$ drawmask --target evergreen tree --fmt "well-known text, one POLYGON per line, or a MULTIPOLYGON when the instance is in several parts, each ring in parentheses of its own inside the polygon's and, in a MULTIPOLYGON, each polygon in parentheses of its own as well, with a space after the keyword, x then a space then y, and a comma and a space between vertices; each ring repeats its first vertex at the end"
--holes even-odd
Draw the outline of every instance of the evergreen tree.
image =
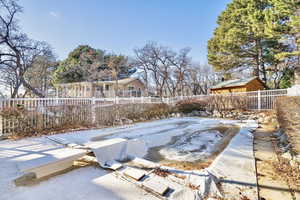
POLYGON ((282 35, 289 33, 291 26, 289 22, 293 12, 294 0, 233 0, 233 2, 228 5, 226 9, 219 17, 217 22, 219 26, 215 29, 213 37, 208 41, 208 59, 210 64, 213 65, 216 70, 228 70, 236 68, 241 68, 251 70, 254 76, 261 77, 264 82, 267 84, 268 72, 272 72, 272 67, 281 61, 275 56, 280 53, 288 51, 289 47, 287 44, 281 42, 282 35))
MULTIPOLYGON (((109 63, 110 57, 117 57, 114 55, 107 54, 102 50, 95 49, 87 45, 80 45, 69 54, 67 59, 61 62, 53 74, 54 83, 65 83, 87 81, 93 81, 102 80, 113 79, 112 74, 115 69, 110 68, 109 63)), ((123 74, 123 78, 129 75, 130 67, 125 56, 120 56, 124 61, 124 65, 120 67, 118 77, 120 77, 120 74, 123 74)))

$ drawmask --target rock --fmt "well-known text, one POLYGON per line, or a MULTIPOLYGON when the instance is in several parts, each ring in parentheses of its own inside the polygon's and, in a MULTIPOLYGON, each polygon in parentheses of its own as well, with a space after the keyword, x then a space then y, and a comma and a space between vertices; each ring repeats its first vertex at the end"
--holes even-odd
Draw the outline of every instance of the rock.
POLYGON ((300 155, 296 155, 295 157, 294 155, 294 160, 298 162, 299 164, 300 162, 300 155))
POLYGON ((282 134, 282 135, 278 137, 280 143, 287 143, 288 138, 286 134, 282 134))
POLYGON ((215 110, 213 112, 213 117, 217 117, 218 118, 222 117, 221 113, 215 110))
POLYGON ((133 122, 133 120, 127 118, 123 118, 121 119, 124 124, 132 124, 133 122))
POLYGON ((126 118, 120 118, 122 119, 117 119, 112 123, 115 125, 119 125, 132 124, 133 122, 133 120, 126 118))
POLYGON ((210 115, 205 111, 199 111, 200 116, 203 117, 208 117, 210 115))
POLYGON ((292 156, 290 152, 286 152, 281 155, 284 159, 285 158, 289 160, 292 160, 292 156))
POLYGON ((281 152, 286 152, 290 149, 291 145, 291 144, 286 143, 288 144, 284 143, 286 144, 280 144, 279 142, 278 147, 280 148, 281 152))
POLYGON ((212 115, 212 112, 208 111, 205 111, 208 116, 212 115))
POLYGON ((294 160, 290 160, 289 162, 292 167, 297 167, 298 166, 298 162, 294 160))
POLYGON ((190 113, 189 112, 190 116, 200 116, 200 111, 195 110, 193 111, 190 113))
POLYGON ((274 133, 273 134, 274 136, 279 137, 283 134, 282 130, 280 130, 274 133))

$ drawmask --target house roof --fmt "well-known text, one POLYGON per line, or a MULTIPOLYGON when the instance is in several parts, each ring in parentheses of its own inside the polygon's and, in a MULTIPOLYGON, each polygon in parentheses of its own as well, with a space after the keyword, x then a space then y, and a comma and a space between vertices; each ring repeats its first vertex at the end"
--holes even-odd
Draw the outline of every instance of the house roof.
POLYGON ((232 87, 239 87, 243 86, 256 79, 257 79, 261 82, 257 77, 250 77, 252 78, 241 79, 237 79, 225 81, 218 84, 212 87, 211 89, 218 89, 232 87))
MULTIPOLYGON (((90 84, 94 83, 99 84, 107 84, 112 85, 116 83, 116 81, 114 80, 110 81, 102 81, 86 82, 87 81, 81 82, 74 82, 70 83, 58 84, 61 85, 71 85, 86 84, 90 84)), ((138 80, 140 79, 136 77, 129 77, 127 78, 126 78, 118 80, 118 84, 121 85, 125 85, 133 81, 138 80)))
MULTIPOLYGON (((118 80, 118 84, 123 85, 125 85, 135 80, 139 80, 138 78, 134 77, 128 77, 130 78, 126 78, 118 80)), ((110 81, 97 81, 94 83, 102 84, 100 83, 107 84, 114 84, 117 82, 114 80, 110 81)))

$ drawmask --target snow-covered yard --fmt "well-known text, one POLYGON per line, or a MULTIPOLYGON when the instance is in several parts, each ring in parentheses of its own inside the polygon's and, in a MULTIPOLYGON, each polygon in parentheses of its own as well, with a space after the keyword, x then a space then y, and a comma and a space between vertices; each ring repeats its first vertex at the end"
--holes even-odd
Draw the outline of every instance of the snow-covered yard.
MULTIPOLYGON (((37 138, 31 138, 14 141, 7 140, 0 142, 0 200, 10 199, 15 200, 35 200, 52 199, 61 200, 70 199, 74 200, 79 199, 91 200, 96 199, 157 199, 157 197, 126 181, 116 176, 114 172, 91 166, 73 170, 66 173, 51 177, 32 185, 24 186, 15 186, 13 180, 20 175, 20 169, 25 166, 40 162, 50 161, 60 156, 59 150, 64 148, 65 144, 76 144, 85 146, 89 146, 94 142, 114 138, 136 139, 143 140, 149 151, 142 156, 151 159, 151 150, 155 150, 162 158, 178 162, 181 161, 198 162, 208 157, 215 152, 215 149, 222 140, 224 134, 214 128, 219 126, 230 125, 237 125, 241 126, 241 130, 232 140, 228 146, 216 159, 207 172, 222 176, 226 175, 228 179, 232 178, 229 171, 239 169, 234 173, 239 173, 245 180, 249 177, 253 176, 253 159, 251 155, 252 151, 251 134, 249 130, 256 128, 256 122, 241 123, 237 121, 201 118, 171 118, 173 119, 159 120, 150 122, 138 123, 134 125, 96 130, 80 131, 37 138), (240 168, 242 167, 247 167, 245 174, 240 168), (230 163, 228 159, 236 160, 236 163, 230 163), (245 149, 240 154, 239 150, 241 147, 245 149), (225 164, 233 166, 222 166, 225 164), (230 170, 225 169, 229 167, 230 170)), ((196 170, 194 171, 180 171, 185 174, 203 173, 196 170)), ((190 176, 191 181, 198 182, 197 177, 190 176)), ((64 154, 72 154, 73 149, 68 152, 64 154)), ((249 194, 253 197, 256 194, 249 194)), ((205 187, 199 183, 200 187, 205 187)))

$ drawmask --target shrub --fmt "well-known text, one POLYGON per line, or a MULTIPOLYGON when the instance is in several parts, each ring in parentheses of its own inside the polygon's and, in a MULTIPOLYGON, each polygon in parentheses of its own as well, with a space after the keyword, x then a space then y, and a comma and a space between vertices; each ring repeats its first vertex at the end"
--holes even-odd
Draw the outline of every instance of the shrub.
POLYGON ((51 133, 57 131, 68 130, 76 128, 87 127, 91 126, 90 108, 86 106, 75 106, 65 105, 63 106, 58 106, 26 109, 22 106, 12 107, 5 108, 0 111, 0 116, 3 122, 3 129, 5 136, 14 137, 23 137, 34 136, 51 133))
POLYGON ((197 111, 203 111, 207 110, 208 103, 207 99, 186 99, 188 100, 183 100, 176 103, 175 108, 177 112, 186 113, 191 113, 191 112, 196 110, 197 111))
POLYGON ((289 139, 289 141, 292 145, 291 144, 293 151, 294 151, 298 154, 300 154, 300 101, 300 97, 281 97, 276 99, 276 109, 277 119, 281 129, 288 135, 289 139))
POLYGON ((139 112, 134 112, 126 116, 130 119, 135 120, 149 120, 159 118, 164 118, 169 116, 173 111, 172 112, 172 107, 166 104, 162 104, 148 104, 143 111, 139 112))
POLYGON ((240 96, 222 95, 212 95, 214 96, 210 96, 207 100, 208 104, 208 109, 211 111, 216 111, 221 114, 222 117, 224 117, 224 113, 225 113, 228 111, 236 110, 245 111, 247 108, 248 103, 247 96, 240 96))

